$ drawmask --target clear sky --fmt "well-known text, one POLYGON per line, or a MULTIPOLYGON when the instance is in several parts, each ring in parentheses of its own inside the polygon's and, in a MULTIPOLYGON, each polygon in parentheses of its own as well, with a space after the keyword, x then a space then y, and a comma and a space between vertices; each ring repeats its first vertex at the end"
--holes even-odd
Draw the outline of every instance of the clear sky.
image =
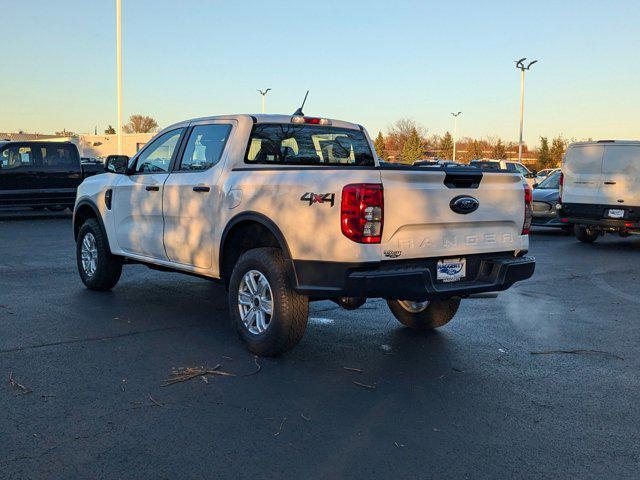
MULTIPOLYGON (((260 111, 258 88, 273 88, 268 97, 268 113, 292 113, 307 89, 311 90, 305 113, 361 122, 374 135, 400 117, 412 117, 432 132, 440 134, 453 126, 449 112, 461 110, 459 136, 500 136, 508 140, 518 140, 519 75, 512 61, 523 56, 540 59, 527 76, 525 108, 525 141, 536 145, 540 135, 586 138, 640 138, 640 8, 637 1, 410 1, 400 0, 370 1, 123 0, 124 116, 140 112, 155 117, 161 126, 190 117, 229 113, 250 113, 260 111)), ((96 124, 100 132, 116 121, 115 90, 115 0, 0 0, 2 23, 0 63, 0 131, 24 130, 45 133, 63 129, 91 133, 96 124)))

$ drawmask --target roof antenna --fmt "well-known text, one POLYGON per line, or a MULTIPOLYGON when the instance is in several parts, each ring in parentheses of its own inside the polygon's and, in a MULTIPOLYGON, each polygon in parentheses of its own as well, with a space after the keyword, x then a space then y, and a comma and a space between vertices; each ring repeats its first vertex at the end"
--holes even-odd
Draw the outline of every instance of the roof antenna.
POLYGON ((296 116, 304 116, 304 114, 302 110, 306 102, 307 97, 309 92, 309 90, 307 90, 303 101, 301 106, 295 111, 293 115, 296 116))

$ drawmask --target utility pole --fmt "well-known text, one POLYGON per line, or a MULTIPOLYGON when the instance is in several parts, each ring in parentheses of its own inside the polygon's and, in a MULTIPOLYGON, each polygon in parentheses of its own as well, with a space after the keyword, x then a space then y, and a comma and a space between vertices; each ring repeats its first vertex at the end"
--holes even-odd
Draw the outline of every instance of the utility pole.
POLYGON ((460 112, 455 113, 451 113, 451 114, 454 118, 453 148, 453 160, 455 163, 456 159, 456 149, 457 129, 457 121, 458 117, 462 112, 458 111, 460 112))
POLYGON ((522 164, 523 133, 524 107, 524 91, 525 75, 525 71, 530 69, 532 65, 538 62, 538 60, 531 61, 525 66, 523 62, 526 60, 526 57, 515 61, 516 65, 516 68, 521 70, 521 81, 520 104, 520 128, 519 139, 518 158, 518 162, 522 164))
POLYGON ((118 155, 122 155, 122 52, 121 29, 121 0, 116 0, 116 38, 117 60, 117 135, 118 155))
POLYGON ((263 91, 258 89, 257 91, 261 94, 262 98, 262 112, 263 114, 266 113, 266 97, 267 93, 271 90, 271 88, 267 88, 267 89, 263 91))

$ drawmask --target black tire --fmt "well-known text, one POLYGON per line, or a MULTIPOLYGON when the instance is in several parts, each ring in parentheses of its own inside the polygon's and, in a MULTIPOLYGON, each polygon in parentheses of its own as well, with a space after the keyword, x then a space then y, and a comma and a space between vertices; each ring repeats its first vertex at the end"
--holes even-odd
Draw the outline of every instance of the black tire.
POLYGON ((293 348, 303 336, 306 329, 308 318, 308 299, 294 291, 290 283, 287 267, 287 263, 281 251, 275 248, 258 248, 247 251, 243 254, 235 265, 230 279, 228 296, 230 316, 242 340, 250 351, 261 356, 276 356, 293 348), (261 273, 266 279, 271 292, 271 314, 265 317, 266 329, 259 333, 253 332, 246 326, 241 317, 239 296, 242 282, 246 274, 252 270, 261 273))
POLYGON ((100 291, 104 291, 112 289, 120 279, 123 263, 122 258, 111 254, 106 235, 96 219, 90 218, 80 228, 76 244, 76 249, 77 265, 81 280, 88 289, 100 291), (93 273, 87 271, 83 265, 82 256, 82 246, 85 239, 88 235, 92 235, 95 241, 95 249, 97 253, 96 267, 93 273))
POLYGON ((598 231, 592 230, 587 227, 579 225, 574 225, 574 234, 577 239, 581 242, 586 243, 591 243, 595 242, 599 235, 598 231))
POLYGON ((416 330, 425 331, 441 327, 448 323, 455 315, 460 305, 460 297, 453 297, 445 300, 435 300, 429 301, 427 306, 422 309, 415 309, 412 311, 405 307, 401 300, 387 300, 388 307, 399 322, 408 327, 416 330))

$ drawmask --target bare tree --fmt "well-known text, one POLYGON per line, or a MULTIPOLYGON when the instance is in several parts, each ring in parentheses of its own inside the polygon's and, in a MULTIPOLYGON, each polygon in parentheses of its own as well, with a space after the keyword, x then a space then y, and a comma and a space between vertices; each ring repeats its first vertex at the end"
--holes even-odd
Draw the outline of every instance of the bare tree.
POLYGON ((158 125, 156 121, 152 117, 148 116, 144 116, 139 114, 135 114, 130 116, 127 124, 123 126, 123 132, 128 134, 135 133, 148 133, 153 132, 157 129, 158 125))
POLYGON ((403 149, 405 142, 412 136, 414 132, 417 133, 421 143, 423 144, 427 131, 424 127, 418 124, 415 120, 408 118, 402 118, 393 123, 388 129, 388 133, 385 137, 385 142, 387 153, 395 156, 400 155, 403 149))

